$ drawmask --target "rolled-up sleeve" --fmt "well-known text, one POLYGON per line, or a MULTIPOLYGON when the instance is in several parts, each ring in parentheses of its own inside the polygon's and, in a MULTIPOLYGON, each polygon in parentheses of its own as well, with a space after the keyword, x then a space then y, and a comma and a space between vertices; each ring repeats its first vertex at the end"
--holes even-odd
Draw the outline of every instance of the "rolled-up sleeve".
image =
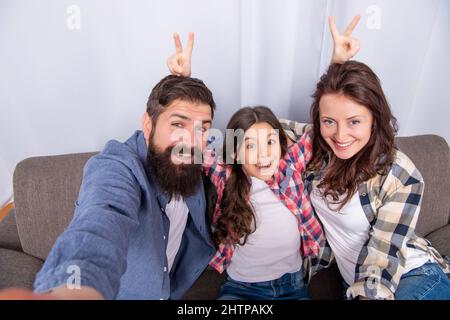
POLYGON ((76 205, 74 217, 66 231, 59 237, 46 260, 44 266, 36 276, 34 287, 35 292, 44 292, 66 284, 92 287, 101 293, 105 299, 114 299, 119 291, 120 279, 127 267, 127 253, 130 234, 138 225, 138 214, 140 206, 141 192, 140 186, 130 168, 116 156, 100 154, 91 158, 85 166, 83 180, 76 205))

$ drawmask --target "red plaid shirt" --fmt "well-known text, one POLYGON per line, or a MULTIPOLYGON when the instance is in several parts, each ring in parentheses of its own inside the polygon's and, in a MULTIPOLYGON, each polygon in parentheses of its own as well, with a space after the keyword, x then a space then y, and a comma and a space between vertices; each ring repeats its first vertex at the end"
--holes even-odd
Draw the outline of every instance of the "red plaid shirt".
MULTIPOLYGON (((267 183, 270 188, 278 198, 298 219, 298 228, 301 239, 300 252, 303 257, 313 257, 319 255, 320 247, 321 242, 325 239, 321 225, 314 214, 307 191, 303 184, 302 175, 305 171, 306 165, 312 156, 312 145, 311 130, 307 129, 298 141, 290 145, 284 158, 280 160, 278 170, 267 183)), ((231 166, 217 161, 215 154, 213 149, 208 149, 204 156, 203 169, 205 173, 210 179, 216 188, 218 197, 212 220, 213 229, 216 224, 221 214, 220 205, 224 190, 225 184, 231 173, 231 166)), ((234 250, 234 246, 230 240, 219 245, 218 250, 210 262, 211 266, 221 273, 227 268, 230 263, 234 250)))

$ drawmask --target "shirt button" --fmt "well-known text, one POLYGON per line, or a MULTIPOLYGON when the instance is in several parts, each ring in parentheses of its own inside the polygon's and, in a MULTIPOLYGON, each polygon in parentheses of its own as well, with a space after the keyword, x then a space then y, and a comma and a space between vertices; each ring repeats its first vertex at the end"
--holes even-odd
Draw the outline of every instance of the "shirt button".
POLYGON ((167 267, 164 267, 164 272, 167 272, 167 267))
POLYGON ((164 234, 163 239, 166 240, 166 236, 164 234))

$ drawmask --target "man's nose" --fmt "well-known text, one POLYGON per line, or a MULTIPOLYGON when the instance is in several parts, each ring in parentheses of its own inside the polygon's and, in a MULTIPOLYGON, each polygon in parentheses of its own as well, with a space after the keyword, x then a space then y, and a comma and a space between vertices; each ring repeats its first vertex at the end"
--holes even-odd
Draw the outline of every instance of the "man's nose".
POLYGON ((173 140, 179 144, 183 144, 185 146, 190 148, 195 146, 196 144, 195 130, 192 128, 182 128, 184 129, 179 129, 174 132, 173 135, 173 140))

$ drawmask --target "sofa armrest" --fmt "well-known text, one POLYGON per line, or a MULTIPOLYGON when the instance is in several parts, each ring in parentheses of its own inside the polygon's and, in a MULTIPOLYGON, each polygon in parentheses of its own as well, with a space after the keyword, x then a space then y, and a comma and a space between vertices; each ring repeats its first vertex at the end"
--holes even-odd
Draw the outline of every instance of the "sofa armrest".
POLYGON ((15 210, 11 209, 7 215, 0 223, 0 248, 8 249, 18 251, 22 251, 22 247, 18 233, 15 216, 15 210))
POLYGON ((430 241, 432 245, 436 250, 443 255, 450 257, 450 224, 447 224, 447 225, 433 232, 426 236, 426 239, 430 241))
POLYGON ((18 287, 32 289, 36 273, 40 270, 43 264, 43 261, 37 258, 28 255, 22 252, 1 248, 0 249, 0 290, 11 287, 18 287))

